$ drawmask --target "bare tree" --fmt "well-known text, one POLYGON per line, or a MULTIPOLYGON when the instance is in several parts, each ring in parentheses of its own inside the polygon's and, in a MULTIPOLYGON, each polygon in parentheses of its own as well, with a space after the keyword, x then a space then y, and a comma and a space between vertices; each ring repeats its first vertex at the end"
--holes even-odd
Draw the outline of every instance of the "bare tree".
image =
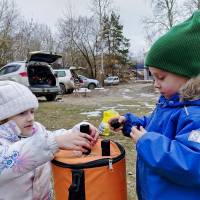
POLYGON ((99 67, 100 67, 98 71, 99 71, 100 81, 102 85, 104 84, 103 79, 104 81, 104 48, 103 31, 103 20, 106 16, 110 15, 111 11, 112 0, 91 0, 91 4, 90 8, 93 13, 95 19, 97 20, 98 24, 98 29, 99 34, 97 36, 97 53, 101 59, 101 63, 99 67))
POLYGON ((12 55, 10 49, 11 51, 13 40, 13 36, 15 28, 15 23, 18 17, 19 16, 18 11, 16 8, 16 4, 12 1, 11 2, 7 0, 4 0, 0 1, 0 66, 1 66, 7 62, 8 60, 12 59, 12 55))
POLYGON ((111 11, 111 6, 110 8, 112 1, 113 0, 91 0, 90 10, 92 11, 94 16, 96 16, 96 17, 99 22, 99 27, 101 31, 101 27, 103 22, 103 17, 109 15, 111 11))
POLYGON ((74 32, 76 31, 75 24, 76 19, 73 15, 73 10, 71 6, 71 4, 69 4, 67 8, 66 6, 66 11, 64 14, 63 18, 58 21, 58 31, 59 29, 57 36, 58 40, 56 50, 59 51, 63 52, 63 66, 77 66, 75 65, 82 66, 86 66, 87 64, 84 59, 79 59, 83 57, 82 56, 75 44, 74 41, 74 32))
POLYGON ((153 17, 151 18, 145 18, 142 20, 147 37, 147 41, 151 44, 158 36, 162 34, 168 30, 178 22, 178 7, 177 0, 153 0, 152 3, 153 13, 153 17))
POLYGON ((18 25, 15 31, 15 36, 14 34, 13 39, 12 50, 13 58, 18 60, 22 60, 26 58, 29 51, 43 50, 52 51, 54 50, 54 40, 50 29, 47 25, 43 24, 39 24, 35 22, 31 19, 30 21, 26 21, 22 19, 18 21, 18 25))
POLYGON ((188 15, 190 15, 196 10, 200 10, 200 0, 185 0, 183 5, 186 11, 187 16, 188 15))
MULTIPOLYGON (((89 72, 92 77, 96 77, 97 72, 96 65, 96 41, 97 43, 96 37, 97 33, 96 32, 96 26, 95 22, 93 18, 83 17, 79 17, 78 19, 74 19, 70 17, 66 17, 59 21, 60 42, 63 50, 63 51, 70 50, 73 52, 77 52, 79 56, 81 55, 82 58, 86 61, 89 68, 89 72)), ((76 58, 74 57, 72 58, 73 62, 76 58)), ((76 59, 80 60, 80 56, 79 58, 76 59)))
POLYGON ((6 0, 1 0, 0 3, 0 66, 1 66, 12 60, 19 59, 21 60, 26 58, 28 52, 34 50, 44 50, 53 51, 54 47, 54 40, 50 29, 47 25, 43 24, 38 24, 32 20, 28 21, 23 17, 19 13, 17 6, 14 1, 6 0))
POLYGON ((32 42, 32 36, 35 29, 35 25, 33 21, 34 20, 29 21, 29 22, 22 19, 18 21, 18 28, 14 37, 14 41, 12 50, 13 52, 13 57, 18 60, 18 59, 21 60, 25 59, 25 56, 26 58, 28 52, 33 48, 31 48, 32 42))

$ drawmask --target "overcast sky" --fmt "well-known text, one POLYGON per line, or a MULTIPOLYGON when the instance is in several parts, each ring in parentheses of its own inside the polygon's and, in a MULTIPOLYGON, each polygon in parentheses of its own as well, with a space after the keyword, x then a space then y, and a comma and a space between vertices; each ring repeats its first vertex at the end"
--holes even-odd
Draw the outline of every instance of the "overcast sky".
MULTIPOLYGON (((64 12, 69 5, 69 4, 74 8, 72 9, 76 11, 77 15, 88 15, 88 4, 90 0, 16 0, 16 3, 22 14, 24 16, 28 19, 33 18, 36 22, 40 23, 44 23, 48 25, 55 30, 56 24, 58 19, 62 17, 64 12)), ((126 38, 130 39, 131 43, 131 47, 130 49, 133 54, 138 54, 138 52, 142 52, 145 46, 144 36, 141 23, 140 22, 141 17, 145 16, 149 16, 151 13, 150 5, 147 3, 151 1, 147 0, 113 0, 113 5, 118 9, 120 16, 120 21, 124 26, 124 33, 126 38)))

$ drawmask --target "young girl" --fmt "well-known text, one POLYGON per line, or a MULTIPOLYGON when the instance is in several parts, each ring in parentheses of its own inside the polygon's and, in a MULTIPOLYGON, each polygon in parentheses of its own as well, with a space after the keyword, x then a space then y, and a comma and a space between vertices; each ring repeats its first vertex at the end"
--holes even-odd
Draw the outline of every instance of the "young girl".
POLYGON ((159 90, 161 95, 154 111, 150 116, 145 116, 140 118, 131 113, 119 117, 118 121, 123 124, 122 130, 124 134, 130 136, 136 144, 137 156, 137 164, 136 169, 137 181, 136 185, 138 198, 140 200, 197 200, 200 196, 200 132, 196 130, 200 129, 200 83, 198 75, 200 74, 200 12, 198 11, 188 20, 176 26, 155 42, 148 53, 145 63, 149 68, 155 80, 155 87, 159 90))
POLYGON ((80 124, 77 125, 69 130, 62 129, 52 132, 48 131, 39 123, 34 121, 34 113, 38 106, 38 101, 37 99, 28 88, 18 83, 10 81, 0 81, 0 123, 1 121, 0 130, 0 199, 11 200, 46 200, 51 199, 51 191, 50 184, 51 174, 50 163, 49 161, 53 159, 55 153, 60 149, 69 149, 74 150, 78 153, 87 151, 86 148, 90 148, 96 142, 98 135, 96 128, 90 125, 90 135, 79 132, 80 124))

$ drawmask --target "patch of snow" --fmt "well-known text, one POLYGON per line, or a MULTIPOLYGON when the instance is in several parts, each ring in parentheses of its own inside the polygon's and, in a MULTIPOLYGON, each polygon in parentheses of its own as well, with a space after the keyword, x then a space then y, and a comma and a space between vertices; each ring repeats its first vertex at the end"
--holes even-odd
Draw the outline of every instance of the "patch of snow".
POLYGON ((97 109, 96 110, 102 111, 111 109, 115 109, 117 107, 111 107, 107 106, 109 107, 105 106, 97 109))
POLYGON ((100 88, 95 88, 95 90, 109 90, 102 87, 100 88))
POLYGON ((92 91, 87 88, 78 88, 80 89, 76 90, 76 92, 81 93, 90 92, 92 91))
POLYGON ((144 102, 144 106, 149 107, 147 108, 152 108, 152 110, 155 106, 155 105, 147 103, 149 102, 144 102))
POLYGON ((109 89, 101 88, 95 88, 95 90, 98 90, 100 92, 105 92, 109 91, 109 89))
POLYGON ((124 93, 130 92, 130 89, 124 89, 123 92, 124 93))
POLYGON ((79 114, 86 115, 89 117, 97 117, 101 115, 101 112, 99 111, 93 111, 89 112, 84 112, 79 114))
POLYGON ((132 99, 132 97, 125 95, 121 96, 125 99, 132 99))
POLYGON ((135 104, 131 105, 128 105, 118 104, 119 107, 141 107, 141 105, 133 105, 135 104))
POLYGON ((123 108, 117 108, 114 110, 123 111, 127 110, 129 109, 123 108))
POLYGON ((155 97, 155 95, 153 94, 140 93, 139 95, 142 97, 155 97))

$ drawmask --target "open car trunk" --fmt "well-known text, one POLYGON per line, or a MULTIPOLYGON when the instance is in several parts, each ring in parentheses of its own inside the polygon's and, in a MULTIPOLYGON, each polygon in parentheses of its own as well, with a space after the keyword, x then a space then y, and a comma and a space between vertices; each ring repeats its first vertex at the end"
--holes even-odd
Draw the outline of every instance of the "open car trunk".
POLYGON ((27 70, 28 75, 29 83, 31 87, 47 88, 49 87, 56 86, 56 79, 54 75, 48 66, 42 65, 38 65, 31 64, 33 65, 28 65, 27 70))

